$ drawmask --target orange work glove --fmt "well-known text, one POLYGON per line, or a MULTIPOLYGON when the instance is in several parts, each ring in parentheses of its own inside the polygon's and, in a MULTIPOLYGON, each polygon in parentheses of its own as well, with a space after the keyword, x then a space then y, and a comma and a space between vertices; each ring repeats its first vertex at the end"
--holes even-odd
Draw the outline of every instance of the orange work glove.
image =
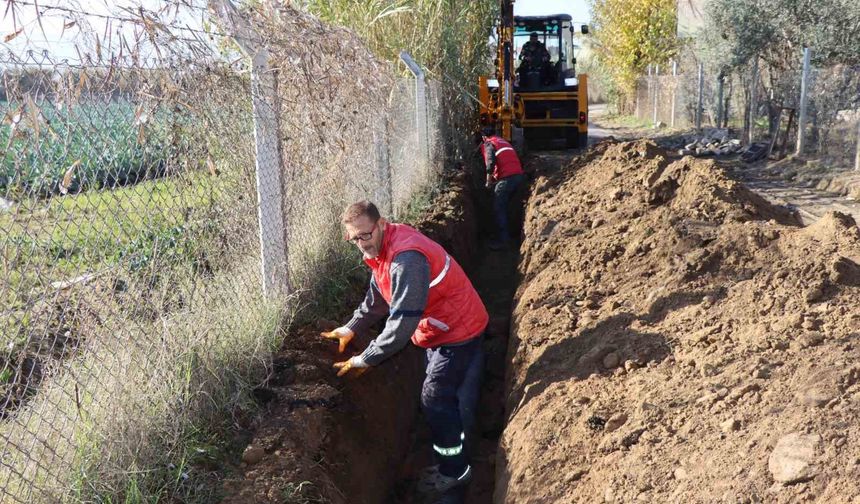
POLYGON ((355 376, 357 377, 363 374, 370 366, 359 356, 355 356, 346 361, 337 362, 332 366, 338 370, 337 376, 339 377, 343 376, 353 369, 356 370, 355 376))
POLYGON ((337 339, 339 343, 338 352, 343 353, 349 343, 355 335, 353 331, 345 327, 339 327, 329 332, 321 332, 320 335, 325 338, 332 339, 337 339))

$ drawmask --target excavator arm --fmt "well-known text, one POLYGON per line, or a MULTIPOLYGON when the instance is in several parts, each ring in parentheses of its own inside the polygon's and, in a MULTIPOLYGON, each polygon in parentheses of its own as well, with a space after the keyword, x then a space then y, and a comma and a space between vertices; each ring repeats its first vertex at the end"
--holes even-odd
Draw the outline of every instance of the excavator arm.
POLYGON ((514 116, 514 94, 513 90, 515 74, 514 69, 514 19, 513 8, 514 0, 501 0, 501 13, 498 31, 499 46, 497 63, 499 83, 499 120, 501 128, 500 134, 507 140, 512 140, 512 127, 514 116))
POLYGON ((514 81, 515 77, 514 64, 514 19, 513 8, 514 0, 500 0, 500 16, 497 28, 497 39, 496 70, 495 79, 481 77, 479 81, 479 98, 481 102, 480 118, 483 125, 490 124, 496 125, 498 132, 506 139, 511 140, 513 123, 515 114, 514 107, 514 81))

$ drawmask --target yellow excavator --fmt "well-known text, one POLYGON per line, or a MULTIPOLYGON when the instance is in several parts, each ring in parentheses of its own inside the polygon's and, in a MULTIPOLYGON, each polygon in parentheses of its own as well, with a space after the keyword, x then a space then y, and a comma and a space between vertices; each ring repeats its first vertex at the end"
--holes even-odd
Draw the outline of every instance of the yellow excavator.
MULTIPOLYGON (((573 36, 576 31, 571 16, 564 14, 541 16, 513 16, 513 0, 501 0, 497 37, 496 76, 479 76, 480 121, 482 126, 491 125, 507 140, 512 141, 514 127, 522 128, 525 143, 532 146, 554 140, 564 140, 566 148, 587 147, 588 122, 587 75, 576 73, 573 36)), ((580 33, 588 34, 588 25, 580 25, 580 33)))

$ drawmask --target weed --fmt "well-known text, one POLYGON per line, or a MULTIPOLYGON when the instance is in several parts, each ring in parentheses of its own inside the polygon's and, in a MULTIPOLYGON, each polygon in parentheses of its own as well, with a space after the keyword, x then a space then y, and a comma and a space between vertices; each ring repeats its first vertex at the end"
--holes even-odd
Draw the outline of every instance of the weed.
POLYGON ((311 481, 303 481, 299 483, 288 482, 282 490, 283 504, 302 504, 323 503, 325 501, 311 481))

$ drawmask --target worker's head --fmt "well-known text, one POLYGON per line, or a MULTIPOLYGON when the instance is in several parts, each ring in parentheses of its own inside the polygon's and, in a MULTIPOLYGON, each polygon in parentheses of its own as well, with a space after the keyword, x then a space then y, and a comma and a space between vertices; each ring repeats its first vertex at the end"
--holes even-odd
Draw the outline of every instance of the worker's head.
POLYGON ((355 244, 363 253, 366 258, 374 258, 380 253, 386 221, 380 215, 378 208, 371 202, 367 200, 362 200, 348 206, 342 216, 342 221, 345 231, 345 239, 355 244))
POLYGON ((486 125, 481 128, 481 134, 483 139, 490 137, 495 135, 495 130, 494 126, 490 125, 486 125))
POLYGON ((536 32, 532 32, 530 35, 530 39, 528 39, 532 42, 537 42, 538 40, 538 33, 536 32))

